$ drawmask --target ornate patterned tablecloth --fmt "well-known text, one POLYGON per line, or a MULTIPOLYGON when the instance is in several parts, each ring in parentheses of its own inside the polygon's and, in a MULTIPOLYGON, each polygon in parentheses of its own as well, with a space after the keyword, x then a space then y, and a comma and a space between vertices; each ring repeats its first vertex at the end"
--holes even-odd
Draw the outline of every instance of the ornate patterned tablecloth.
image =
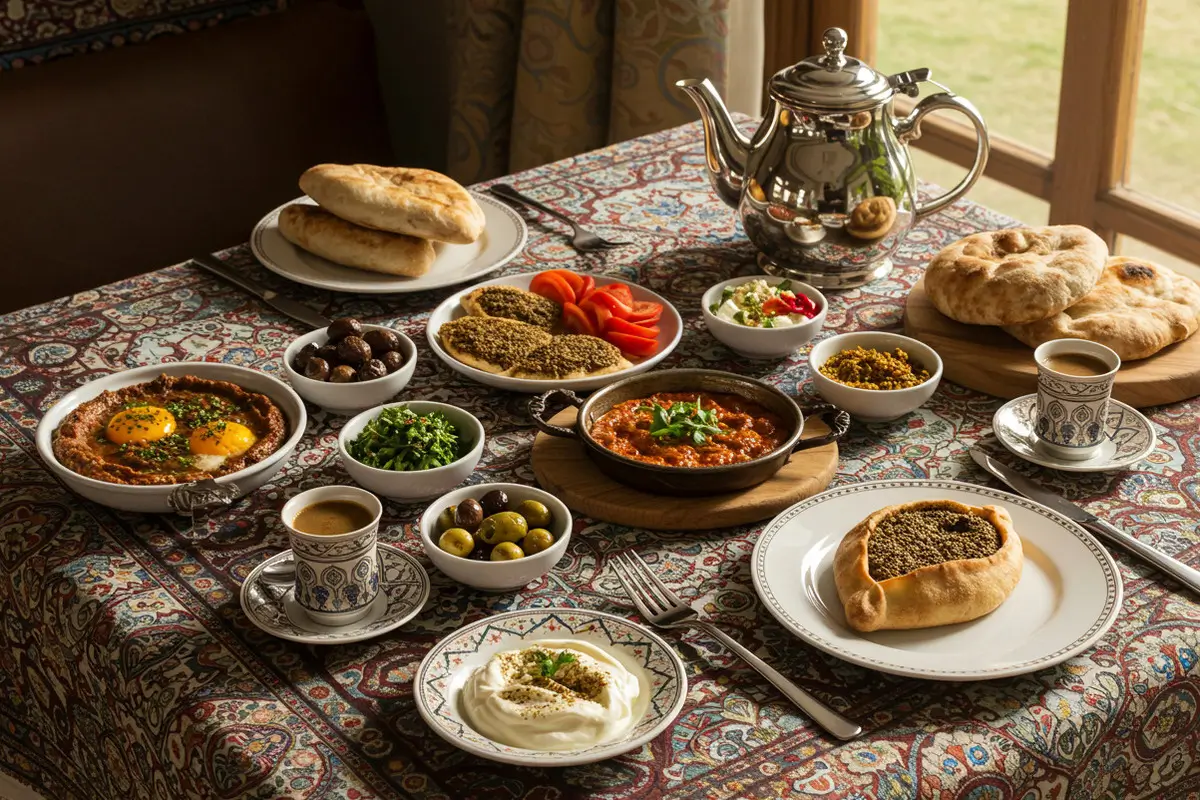
MULTIPOLYGON (((1053 669, 1007 680, 952 685, 901 679, 855 667, 801 645, 759 607, 747 563, 761 524, 738 529, 663 534, 580 519, 568 553, 550 574, 516 594, 483 595, 454 584, 430 566, 434 590, 424 611, 398 633, 354 645, 313 649, 275 639, 250 626, 237 605, 238 586, 253 565, 287 545, 277 514, 286 498, 310 486, 349 481, 337 462, 335 438, 346 418, 315 411, 303 442, 276 479, 202 533, 179 529, 177 519, 114 512, 71 495, 44 469, 33 448, 34 429, 43 411, 70 389, 115 370, 164 361, 210 358, 280 373, 280 354, 300 327, 196 268, 176 266, 0 318, 0 768, 55 799, 220 797, 395 798, 719 798, 813 796, 840 798, 1156 798, 1200 795, 1200 676, 1196 667, 1200 605, 1119 553, 1126 592, 1119 621, 1094 649, 1053 669), (607 562, 612 553, 636 546, 682 596, 703 607, 749 647, 866 727, 867 736, 846 745, 829 739, 751 670, 699 635, 674 636, 691 672, 687 704, 673 728, 636 753, 596 765, 547 771, 511 767, 470 758, 429 732, 414 709, 411 679, 424 653, 436 640, 469 620, 508 609, 555 605, 602 609, 634 617, 607 562)), ((705 332, 697 303, 707 285, 753 270, 753 253, 730 212, 706 185, 699 127, 686 125, 512 177, 517 187, 589 220, 602 235, 634 244, 599 256, 575 255, 559 232, 531 216, 529 245, 508 271, 564 266, 633 278, 669 298, 686 318, 683 341, 663 367, 705 366, 762 377, 797 395, 813 395, 805 351, 780 364, 751 364, 735 357, 705 332)), ((1129 473, 1072 476, 1040 470, 1038 476, 1150 544, 1196 564, 1198 553, 1200 401, 1152 410, 1161 441, 1150 458, 1129 473)), ((834 485, 868 479, 930 477, 985 481, 965 451, 988 431, 998 400, 944 382, 929 405, 897 423, 853 426, 834 485)), ((473 481, 533 482, 525 396, 486 389, 447 369, 423 346, 416 375, 403 397, 457 403, 481 417, 489 437, 473 481)), ((867 288, 831 294, 826 332, 899 326, 905 292, 933 250, 967 233, 1013 223, 976 205, 961 203, 921 224, 908 238, 890 278, 867 288)), ((244 247, 222 255, 277 290, 326 310, 393 324, 421 343, 428 313, 454 289, 393 297, 335 296, 284 282, 257 266, 244 247)), ((420 507, 385 504, 383 537, 425 561, 413 527, 420 507)))

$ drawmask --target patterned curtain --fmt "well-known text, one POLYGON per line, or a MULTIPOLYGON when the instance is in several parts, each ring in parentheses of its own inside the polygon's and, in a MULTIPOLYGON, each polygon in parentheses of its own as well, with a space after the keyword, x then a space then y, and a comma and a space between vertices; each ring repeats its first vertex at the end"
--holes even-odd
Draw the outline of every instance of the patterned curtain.
POLYGON ((680 78, 710 76, 721 90, 725 88, 729 0, 455 0, 451 17, 452 87, 448 174, 467 184, 524 169, 695 119, 695 107, 673 84, 680 78))

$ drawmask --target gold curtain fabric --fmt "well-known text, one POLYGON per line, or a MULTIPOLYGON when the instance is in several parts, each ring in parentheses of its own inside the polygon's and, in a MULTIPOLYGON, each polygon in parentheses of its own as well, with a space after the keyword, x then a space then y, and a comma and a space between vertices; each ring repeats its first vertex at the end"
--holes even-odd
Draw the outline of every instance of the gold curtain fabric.
POLYGON ((723 90, 726 76, 727 11, 730 0, 455 0, 451 17, 452 87, 448 174, 467 184, 524 169, 695 119, 695 108, 673 85, 679 78, 709 76, 723 90))

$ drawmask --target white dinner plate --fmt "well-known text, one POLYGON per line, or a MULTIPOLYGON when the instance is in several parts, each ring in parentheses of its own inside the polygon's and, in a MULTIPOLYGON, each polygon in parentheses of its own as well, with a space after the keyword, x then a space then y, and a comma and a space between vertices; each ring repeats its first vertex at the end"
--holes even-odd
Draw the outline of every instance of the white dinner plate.
POLYGON ((1085 530, 1041 505, 1009 493, 954 481, 898 480, 855 484, 821 493, 778 514, 760 536, 752 555, 752 575, 757 594, 774 617, 787 629, 814 647, 850 662, 879 671, 912 677, 952 681, 1000 678, 1023 674, 1055 665, 1092 646, 1113 624, 1121 605, 1122 585, 1114 560, 1085 530), (832 566, 834 554, 844 535, 870 513, 887 505, 944 498, 972 505, 998 504, 1009 511, 1025 552, 1021 579, 1007 600, 992 613, 970 622, 932 628, 859 633, 848 627, 836 590, 832 566))
POLYGON ((433 311, 427 324, 427 338, 434 353, 452 369, 481 383, 505 390, 528 393, 539 393, 556 388, 578 391, 590 391, 651 369, 669 355, 681 340, 683 324, 678 311, 663 297, 637 284, 607 276, 595 276, 597 287, 618 283, 626 285, 630 290, 635 301, 660 303, 664 308, 659 323, 658 352, 649 358, 634 362, 633 366, 624 370, 597 376, 577 379, 548 381, 514 378, 497 375, 466 365, 452 357, 441 345, 437 332, 443 323, 466 315, 461 306, 461 297, 482 286, 506 285, 527 290, 538 273, 524 273, 480 282, 449 297, 433 311))
POLYGON ((679 715, 687 695, 687 678, 683 662, 667 642, 646 628, 616 615, 582 609, 546 608, 496 614, 466 624, 434 645, 420 664, 413 682, 415 703, 420 716, 441 738, 466 752, 495 761, 533 767, 559 767, 598 762, 639 748, 663 732, 679 715), (493 740, 476 731, 464 714, 460 694, 469 677, 497 653, 522 649, 542 640, 585 640, 610 654, 638 677, 643 691, 635 704, 642 716, 621 739, 571 751, 543 751, 511 746, 493 740))
POLYGON ((396 277, 345 267, 306 251, 286 240, 278 230, 278 217, 283 208, 294 203, 315 204, 311 198, 304 196, 284 204, 269 213, 254 228, 250 240, 252 253, 266 268, 284 277, 302 284, 335 291, 372 294, 407 293, 435 289, 468 281, 493 272, 508 263, 524 246, 527 234, 525 223, 513 209, 496 199, 472 192, 484 213, 486 221, 485 231, 476 242, 463 245, 435 243, 436 257, 430 269, 425 275, 415 278, 396 277))

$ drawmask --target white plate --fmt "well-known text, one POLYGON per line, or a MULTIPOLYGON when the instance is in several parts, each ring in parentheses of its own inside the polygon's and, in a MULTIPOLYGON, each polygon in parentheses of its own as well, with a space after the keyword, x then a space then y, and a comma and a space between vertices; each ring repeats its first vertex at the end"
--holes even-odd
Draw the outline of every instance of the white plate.
POLYGON ((510 261, 524 246, 527 234, 525 223, 513 209, 496 199, 471 192, 485 214, 486 229, 476 242, 464 245, 434 243, 437 254, 429 273, 416 278, 394 277, 346 267, 308 252, 286 240, 278 230, 278 216, 283 208, 294 203, 316 204, 305 195, 281 206, 264 217, 253 230, 250 241, 253 254, 266 268, 284 277, 302 284, 335 291, 371 294, 405 293, 429 290, 461 283, 495 271, 510 261))
POLYGON ((423 660, 414 679, 415 702, 422 719, 443 739, 464 751, 496 761, 534 767, 559 767, 597 762, 639 748, 669 726, 681 711, 687 692, 686 670, 679 656, 663 639, 641 626, 615 615, 582 609, 550 608, 499 614, 481 619, 457 630, 436 644, 423 660), (643 688, 645 710, 641 719, 622 740, 575 751, 556 752, 532 750, 502 745, 476 732, 462 716, 458 697, 469 676, 498 652, 519 649, 544 639, 579 639, 599 646, 622 662, 627 669, 638 669, 646 679, 643 688))
POLYGON ((309 644, 345 644, 369 639, 396 629, 420 612, 428 597, 430 585, 427 573, 415 558, 393 546, 380 542, 378 546, 380 565, 380 592, 366 616, 349 625, 334 627, 314 623, 295 600, 293 586, 269 585, 259 579, 264 568, 271 564, 291 561, 293 556, 290 549, 273 556, 258 564, 242 584, 240 602, 243 611, 256 627, 278 638, 309 644))
POLYGON ((1082 528, 1037 503, 998 490, 951 481, 900 480, 862 483, 827 491, 800 503, 776 516, 760 537, 752 555, 752 575, 759 598, 784 627, 816 648, 863 667, 905 676, 952 681, 999 678, 1023 674, 1055 665, 1090 647, 1110 628, 1120 608, 1123 588, 1113 558, 1082 528), (832 565, 834 554, 845 533, 871 512, 888 505, 945 498, 972 505, 997 504, 1008 509, 1025 551, 1022 579, 1007 600, 991 614, 970 622, 924 629, 859 633, 847 626, 835 586, 832 565))
POLYGON ((595 276, 597 287, 619 283, 629 288, 635 301, 660 303, 663 307, 662 317, 656 325, 661 329, 658 337, 659 351, 651 357, 634 363, 633 367, 621 371, 593 377, 569 380, 547 381, 514 378, 497 375, 466 365, 450 356, 441 345, 437 335, 438 329, 446 322, 466 315, 461 306, 461 297, 482 286, 507 285, 527 290, 538 273, 524 273, 480 282, 449 297, 433 311, 427 324, 427 338, 434 353, 452 369, 483 384, 510 391, 530 393, 539 393, 555 388, 583 391, 590 391, 651 369, 669 355, 681 340, 683 324, 679 313, 665 298, 637 284, 607 276, 595 276))
POLYGON ((1156 435, 1150 421, 1134 408, 1115 400, 1110 400, 1106 418, 1105 438, 1096 454, 1088 459, 1076 461, 1065 460, 1051 454, 1042 448, 1034 431, 1036 415, 1036 394, 1029 394, 1015 399, 1002 406, 993 416, 993 429, 998 440, 1012 453, 1029 462, 1063 471, 1074 472, 1093 472, 1125 469, 1145 459, 1156 447, 1156 435))

